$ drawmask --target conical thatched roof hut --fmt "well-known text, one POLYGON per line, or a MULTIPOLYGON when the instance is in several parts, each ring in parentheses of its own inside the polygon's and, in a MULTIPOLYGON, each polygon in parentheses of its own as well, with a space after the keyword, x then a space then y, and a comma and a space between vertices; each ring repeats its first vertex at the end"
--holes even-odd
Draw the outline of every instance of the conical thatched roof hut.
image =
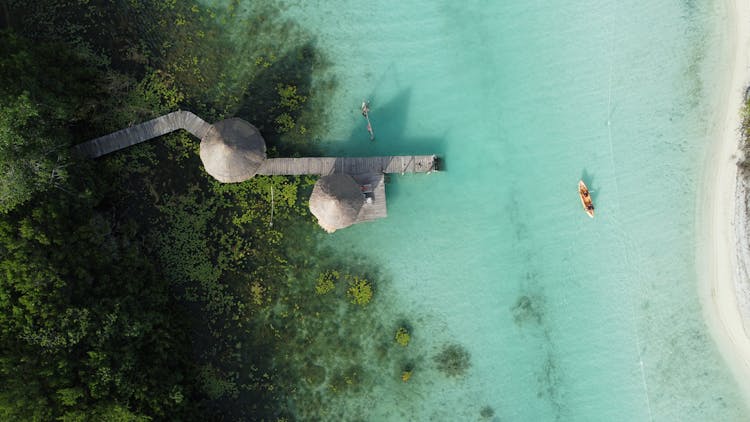
POLYGON ((241 119, 235 117, 215 123, 202 139, 200 145, 200 157, 207 172, 219 181, 226 183, 241 182, 254 176, 266 157, 266 149, 265 142, 256 127, 241 119))
POLYGON ((319 225, 328 232, 331 233, 338 229, 344 228, 356 223, 361 209, 365 202, 360 185, 348 174, 332 174, 320 178, 315 185, 309 201, 309 207, 311 212, 318 220, 319 225))

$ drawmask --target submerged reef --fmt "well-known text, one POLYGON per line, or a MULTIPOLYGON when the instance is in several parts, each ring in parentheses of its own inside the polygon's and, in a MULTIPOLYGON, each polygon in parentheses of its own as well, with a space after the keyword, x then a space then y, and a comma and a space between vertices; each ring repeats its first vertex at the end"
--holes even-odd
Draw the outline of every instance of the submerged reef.
POLYGON ((464 347, 458 344, 449 344, 444 346, 441 352, 434 357, 438 369, 446 375, 450 377, 459 377, 464 375, 470 366, 470 354, 464 347))
POLYGON ((494 409, 490 406, 488 405, 483 407, 480 411, 480 416, 484 419, 489 419, 493 417, 494 417, 495 413, 494 409))
POLYGON ((541 399, 546 398, 554 410, 556 415, 556 420, 561 420, 565 410, 563 396, 564 396, 563 385, 563 375, 557 363, 555 354, 552 350, 548 350, 546 358, 537 374, 538 389, 537 393, 537 397, 541 399))
POLYGON ((516 301, 511 309, 512 311, 514 321, 516 325, 521 326, 528 322, 534 322, 541 325, 544 312, 542 306, 541 299, 525 295, 521 295, 516 301))
MULTIPOLYGON (((282 241, 290 271, 286 280, 279 280, 266 286, 274 300, 264 305, 263 312, 256 314, 255 324, 273 328, 273 346, 272 379, 280 398, 285 404, 285 414, 296 420, 367 420, 372 407, 369 400, 379 387, 396 392, 400 414, 408 420, 417 410, 423 377, 419 375, 420 355, 425 355, 424 345, 412 340, 405 348, 394 339, 399 328, 411 329, 412 315, 397 307, 388 279, 369 258, 357 255, 341 256, 326 247, 320 247, 317 236, 304 237, 296 233, 289 233, 282 241), (367 299, 358 302, 357 297, 367 299)), ((308 222, 299 231, 307 232, 308 222)))

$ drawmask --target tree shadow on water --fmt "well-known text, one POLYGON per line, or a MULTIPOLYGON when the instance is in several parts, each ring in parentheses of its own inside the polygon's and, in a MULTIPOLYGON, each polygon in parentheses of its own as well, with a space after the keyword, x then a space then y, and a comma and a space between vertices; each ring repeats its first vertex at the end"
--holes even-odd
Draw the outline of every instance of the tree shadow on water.
MULTIPOLYGON (((305 155, 319 155, 319 147, 309 139, 313 136, 305 133, 317 133, 317 124, 323 124, 322 118, 316 118, 306 101, 311 95, 313 88, 312 77, 314 68, 319 67, 320 61, 313 41, 307 41, 288 50, 271 62, 267 63, 248 83, 235 114, 255 125, 263 135, 269 149, 275 149, 280 156, 305 155), (280 93, 280 87, 290 86, 296 89, 295 97, 286 102, 280 93), (279 120, 284 115, 291 117, 292 127, 285 130, 279 120), (301 130, 302 125, 307 129, 301 130)), ((319 91, 316 95, 322 95, 319 91)))

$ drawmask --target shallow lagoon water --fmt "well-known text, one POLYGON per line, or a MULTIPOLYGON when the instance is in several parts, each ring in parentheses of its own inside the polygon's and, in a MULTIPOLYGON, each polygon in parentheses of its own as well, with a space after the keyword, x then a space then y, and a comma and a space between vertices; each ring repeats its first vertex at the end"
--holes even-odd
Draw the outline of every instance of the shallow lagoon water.
POLYGON ((316 44, 328 57, 337 88, 325 112, 332 123, 323 145, 329 154, 358 155, 436 153, 445 159, 444 171, 428 175, 394 175, 387 184, 389 218, 339 231, 323 241, 343 257, 356 255, 381 268, 384 278, 377 299, 389 301, 393 315, 379 315, 385 322, 407 317, 413 328, 412 347, 423 353, 408 384, 389 373, 373 379, 367 395, 341 404, 366 420, 480 420, 483 407, 492 406, 496 420, 745 420, 750 416, 737 387, 707 332, 695 288, 695 197, 704 154, 709 146, 716 89, 722 77, 727 13, 723 2, 661 1, 577 1, 551 5, 547 2, 349 1, 287 2, 282 14, 316 36, 316 44), (471 354, 471 366, 464 377, 450 378, 439 372, 431 358, 447 343, 460 343, 471 354), (582 177, 592 190, 598 214, 592 221, 582 211, 575 187, 582 177), (370 142, 358 107, 364 97, 370 100, 376 141, 370 142))

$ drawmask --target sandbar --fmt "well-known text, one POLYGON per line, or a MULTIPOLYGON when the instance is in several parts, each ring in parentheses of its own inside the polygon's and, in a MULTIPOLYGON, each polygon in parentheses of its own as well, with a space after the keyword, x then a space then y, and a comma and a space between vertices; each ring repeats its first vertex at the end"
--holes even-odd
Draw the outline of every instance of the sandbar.
POLYGON ((750 263, 750 252, 747 248, 747 213, 745 209, 745 193, 744 178, 739 174, 737 164, 742 157, 740 146, 741 109, 746 88, 750 80, 750 3, 745 0, 727 0, 729 37, 728 71, 721 85, 718 118, 719 126, 715 130, 698 194, 697 211, 697 265, 699 285, 699 294, 710 331, 721 353, 735 377, 746 400, 750 403, 750 339, 746 329, 750 327, 750 293, 745 269, 750 263))

